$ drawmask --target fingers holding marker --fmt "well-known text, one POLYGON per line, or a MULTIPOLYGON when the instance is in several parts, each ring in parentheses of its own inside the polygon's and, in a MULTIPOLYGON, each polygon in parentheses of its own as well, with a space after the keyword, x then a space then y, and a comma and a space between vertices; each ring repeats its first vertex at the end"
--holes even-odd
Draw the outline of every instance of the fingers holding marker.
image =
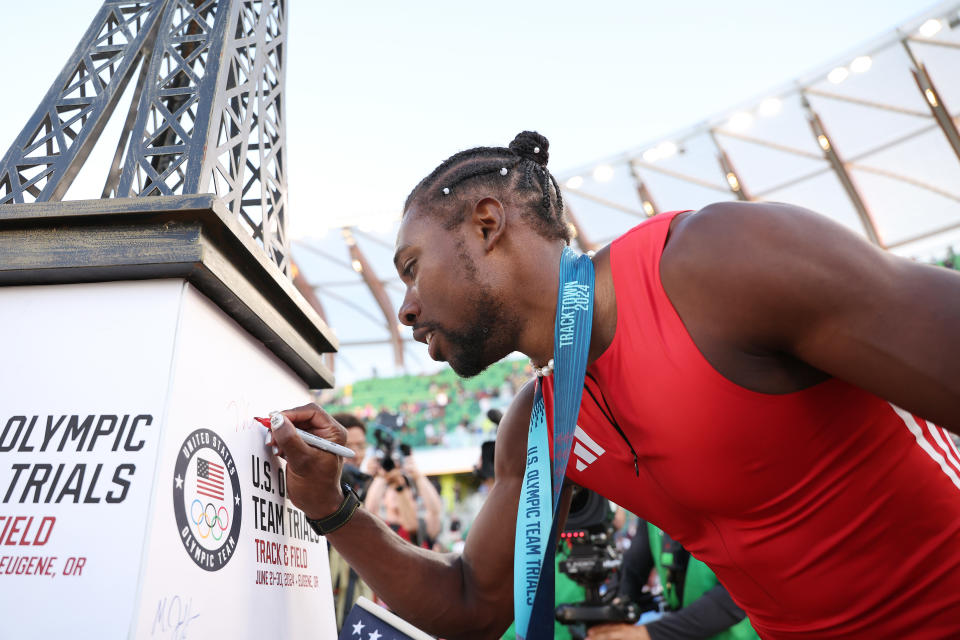
POLYGON ((275 456, 280 456, 280 450, 273 440, 272 430, 268 429, 266 435, 265 444, 272 452, 275 456))
POLYGON ((306 463, 311 454, 308 446, 298 434, 293 424, 283 413, 273 411, 270 415, 270 429, 274 444, 279 450, 278 455, 283 455, 288 461, 296 466, 306 463))
POLYGON ((299 428, 290 420, 286 412, 271 412, 270 419, 256 418, 269 429, 268 446, 275 447, 279 455, 287 461, 284 470, 286 481, 287 495, 294 504, 310 517, 321 517, 332 513, 343 503, 344 497, 340 485, 342 458, 355 456, 354 451, 299 428), (314 449, 324 450, 319 452, 314 449))
MULTIPOLYGON (((298 407, 280 412, 294 424, 298 428, 310 431, 324 432, 331 431, 338 424, 324 410, 314 403, 311 403, 298 407)), ((325 437, 330 437, 325 433, 318 433, 325 437)))
MULTIPOLYGON (((310 455, 307 447, 319 449, 343 458, 352 458, 356 455, 352 450, 335 441, 324 438, 295 426, 284 412, 271 412, 269 422, 261 417, 256 419, 270 429, 274 446, 280 450, 274 453, 284 452, 288 455, 296 456, 305 461, 304 456, 310 455)), ((345 441, 344 429, 324 413, 323 415, 329 423, 326 430, 316 428, 317 432, 345 441)), ((269 438, 266 444, 271 445, 269 438)))
POLYGON ((265 445, 275 456, 284 457, 283 453, 278 446, 273 436, 273 432, 271 428, 271 419, 266 418, 257 417, 253 419, 266 427, 265 445))

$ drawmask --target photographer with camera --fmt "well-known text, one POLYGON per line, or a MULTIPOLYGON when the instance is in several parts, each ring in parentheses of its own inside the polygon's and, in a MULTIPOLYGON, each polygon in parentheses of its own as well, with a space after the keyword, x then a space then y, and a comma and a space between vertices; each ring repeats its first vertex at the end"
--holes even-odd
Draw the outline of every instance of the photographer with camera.
POLYGON ((384 520, 400 537, 420 547, 431 548, 441 529, 442 499, 430 480, 419 470, 410 447, 405 444, 396 445, 394 436, 386 429, 378 427, 374 433, 376 439, 377 456, 372 465, 373 479, 370 483, 364 503, 365 509, 375 514, 379 514, 382 506, 385 510, 384 520), (414 488, 423 504, 424 514, 422 518, 418 516, 418 510, 414 488))
POLYGON ((591 640, 753 640, 758 638, 744 612, 735 604, 727 591, 710 569, 654 525, 640 521, 630 547, 624 555, 620 582, 619 597, 622 602, 638 602, 649 598, 643 590, 654 568, 663 587, 663 599, 668 611, 663 616, 641 625, 615 624, 603 624, 590 629, 587 637, 591 640))

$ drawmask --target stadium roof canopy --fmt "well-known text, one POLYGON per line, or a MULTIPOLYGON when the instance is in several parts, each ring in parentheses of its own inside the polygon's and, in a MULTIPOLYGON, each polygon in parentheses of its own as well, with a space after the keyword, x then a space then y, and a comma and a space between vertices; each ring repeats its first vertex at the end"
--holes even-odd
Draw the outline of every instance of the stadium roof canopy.
MULTIPOLYGON (((940 256, 960 240, 960 72, 960 2, 949 2, 831 64, 687 129, 558 175, 583 250, 600 247, 649 216, 673 209, 697 209, 711 202, 733 199, 779 201, 800 205, 830 216, 880 246, 903 255, 924 258, 940 256)), ((423 346, 413 342, 410 330, 397 324, 396 312, 405 293, 392 264, 397 222, 385 229, 352 228, 294 244, 294 258, 322 304, 327 321, 341 339, 336 372, 340 382, 363 377, 435 370, 423 346)))

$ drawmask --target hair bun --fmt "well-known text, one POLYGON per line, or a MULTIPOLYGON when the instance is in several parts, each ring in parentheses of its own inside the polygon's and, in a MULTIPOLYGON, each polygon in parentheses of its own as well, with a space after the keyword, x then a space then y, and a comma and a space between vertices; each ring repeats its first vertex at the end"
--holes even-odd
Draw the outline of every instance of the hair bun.
POLYGON ((520 157, 525 160, 531 160, 546 168, 549 156, 548 152, 549 144, 548 140, 539 133, 531 131, 523 131, 517 135, 509 145, 509 149, 520 157))

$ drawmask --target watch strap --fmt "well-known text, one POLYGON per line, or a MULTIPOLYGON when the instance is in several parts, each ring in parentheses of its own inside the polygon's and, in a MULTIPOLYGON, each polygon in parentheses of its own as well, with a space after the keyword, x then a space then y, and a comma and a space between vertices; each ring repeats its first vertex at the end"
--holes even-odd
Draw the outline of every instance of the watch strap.
POLYGON ((315 532, 319 535, 325 536, 345 525, 353 516, 360 506, 360 500, 356 494, 349 485, 345 483, 341 483, 341 488, 344 494, 344 498, 340 505, 331 515, 318 519, 306 518, 307 522, 315 532))

